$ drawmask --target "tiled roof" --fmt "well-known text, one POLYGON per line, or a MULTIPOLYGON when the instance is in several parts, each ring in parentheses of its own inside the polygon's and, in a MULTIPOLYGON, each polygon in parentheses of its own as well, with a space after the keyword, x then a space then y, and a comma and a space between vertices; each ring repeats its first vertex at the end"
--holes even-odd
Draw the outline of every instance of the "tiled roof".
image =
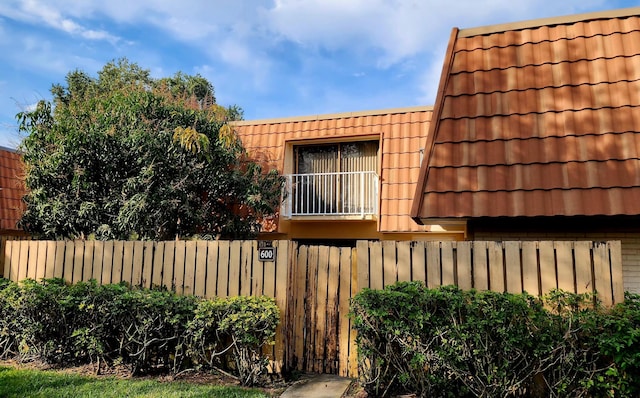
POLYGON ((431 106, 373 111, 357 112, 278 119, 246 121, 236 123, 236 130, 251 158, 260 160, 268 167, 284 172, 284 157, 286 142, 297 142, 301 143, 315 139, 330 140, 339 140, 354 137, 381 137, 381 165, 379 232, 411 232, 428 231, 429 227, 419 225, 411 219, 409 215, 420 167, 421 151, 426 140, 432 113, 431 106))
POLYGON ((23 175, 23 167, 20 155, 12 150, 4 148, 0 148, 0 230, 5 231, 13 231, 18 230, 16 223, 20 218, 24 208, 22 198, 26 192, 24 184, 20 177, 23 175))
POLYGON ((480 217, 620 215, 640 215, 640 7, 610 12, 466 30, 453 29, 434 110, 434 119, 426 147, 430 154, 422 167, 412 214, 417 219, 451 219, 480 217))

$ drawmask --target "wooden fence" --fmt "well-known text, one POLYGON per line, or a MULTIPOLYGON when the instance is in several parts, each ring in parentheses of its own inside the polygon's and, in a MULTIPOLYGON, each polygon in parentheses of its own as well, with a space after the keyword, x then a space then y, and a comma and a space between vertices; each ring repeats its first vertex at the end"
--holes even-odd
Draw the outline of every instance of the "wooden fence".
POLYGON ((12 280, 60 277, 72 282, 94 279, 101 283, 127 282, 141 286, 166 286, 181 294, 193 294, 204 297, 243 295, 267 295, 275 298, 281 312, 281 323, 277 330, 276 345, 267 349, 277 370, 280 366, 300 370, 354 376, 357 371, 357 354, 354 334, 348 317, 349 301, 362 288, 378 289, 398 281, 420 280, 430 287, 455 284, 465 289, 523 292, 540 295, 554 288, 580 293, 596 290, 606 306, 623 300, 621 245, 619 241, 603 242, 576 241, 502 242, 430 242, 358 241, 355 248, 319 246, 300 246, 288 241, 273 241, 277 251, 276 262, 261 262, 257 256, 257 241, 172 241, 168 242, 76 241, 7 241, 4 254, 4 276, 12 280))

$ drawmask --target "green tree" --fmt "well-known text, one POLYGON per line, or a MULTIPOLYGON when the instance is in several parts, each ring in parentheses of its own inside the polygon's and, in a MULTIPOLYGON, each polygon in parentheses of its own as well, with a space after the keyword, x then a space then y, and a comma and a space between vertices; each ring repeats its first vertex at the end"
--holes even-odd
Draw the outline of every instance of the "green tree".
POLYGON ((78 70, 68 73, 65 85, 52 85, 53 101, 40 101, 35 109, 17 114, 19 129, 27 135, 21 144, 26 170, 25 179, 29 192, 25 197, 26 209, 20 223, 25 230, 43 238, 83 238, 91 235, 99 239, 170 239, 195 235, 225 238, 244 238, 253 236, 258 232, 261 218, 272 214, 278 209, 283 180, 276 171, 263 171, 258 164, 250 161, 228 122, 242 117, 242 110, 236 106, 226 108, 216 104, 213 87, 205 78, 178 73, 170 78, 155 79, 136 64, 123 59, 106 64, 96 78, 78 70))

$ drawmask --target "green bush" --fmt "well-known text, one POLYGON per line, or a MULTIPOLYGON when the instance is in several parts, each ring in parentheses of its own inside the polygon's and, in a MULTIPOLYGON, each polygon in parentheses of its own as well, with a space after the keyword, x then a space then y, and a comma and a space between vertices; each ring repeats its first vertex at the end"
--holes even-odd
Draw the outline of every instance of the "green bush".
POLYGON ((261 346, 272 343, 280 316, 274 300, 266 297, 234 297, 226 299, 203 300, 192 296, 180 296, 166 290, 131 288, 125 284, 99 285, 94 281, 68 285, 59 279, 37 281, 25 280, 18 284, 0 279, 0 357, 16 356, 21 360, 36 359, 55 364, 95 363, 99 372, 101 364, 112 365, 118 363, 128 366, 133 373, 164 372, 178 372, 192 365, 209 369, 221 367, 235 374, 243 384, 258 384, 264 374, 267 360, 261 353, 261 346))
POLYGON ((351 306, 359 353, 359 367, 361 382, 371 396, 386 396, 399 393, 416 393, 421 396, 447 397, 476 396, 490 397, 497 396, 609 396, 632 397, 639 393, 640 335, 640 301, 637 296, 628 295, 626 301, 611 309, 605 309, 590 295, 578 295, 554 291, 543 300, 524 294, 466 291, 453 287, 427 289, 420 282, 401 282, 381 290, 365 289, 354 298, 351 306))

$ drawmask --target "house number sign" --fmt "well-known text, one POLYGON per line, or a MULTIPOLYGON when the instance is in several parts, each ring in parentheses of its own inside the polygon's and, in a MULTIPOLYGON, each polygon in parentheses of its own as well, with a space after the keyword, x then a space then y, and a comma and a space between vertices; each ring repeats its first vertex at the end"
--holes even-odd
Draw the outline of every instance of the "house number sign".
POLYGON ((264 262, 271 261, 275 261, 276 257, 276 248, 273 247, 273 241, 258 241, 258 257, 260 261, 264 262))

